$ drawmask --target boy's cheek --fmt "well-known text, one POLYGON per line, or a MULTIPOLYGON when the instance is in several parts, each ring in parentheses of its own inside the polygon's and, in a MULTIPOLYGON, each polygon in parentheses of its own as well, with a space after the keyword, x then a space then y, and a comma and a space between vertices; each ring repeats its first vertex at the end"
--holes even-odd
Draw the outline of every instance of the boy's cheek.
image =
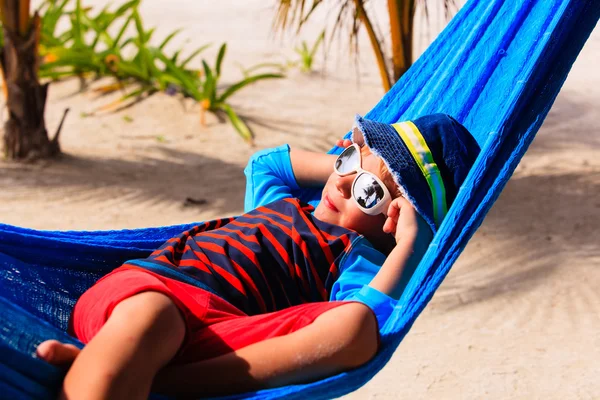
POLYGON ((356 207, 352 207, 346 214, 346 227, 355 231, 362 234, 370 233, 373 224, 369 217, 361 211, 356 207))

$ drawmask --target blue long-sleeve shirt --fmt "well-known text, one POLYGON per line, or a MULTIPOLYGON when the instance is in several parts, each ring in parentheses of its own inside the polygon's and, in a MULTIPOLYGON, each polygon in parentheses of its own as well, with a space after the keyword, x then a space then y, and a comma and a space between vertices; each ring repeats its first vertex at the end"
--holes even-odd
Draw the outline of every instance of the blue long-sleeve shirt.
MULTIPOLYGON (((330 300, 358 301, 370 307, 374 312, 377 318, 379 326, 383 326, 391 314, 397 302, 396 300, 368 285, 384 263, 386 256, 374 248, 370 242, 363 236, 359 235, 353 239, 351 250, 345 254, 339 264, 339 277, 333 285, 330 295, 330 300)), ((289 146, 284 145, 274 148, 260 151, 251 157, 245 171, 247 181, 245 199, 245 212, 249 211, 278 200, 295 197, 301 189, 297 183, 291 163, 289 152, 289 146)), ((315 201, 310 204, 316 206, 319 201, 315 201)))

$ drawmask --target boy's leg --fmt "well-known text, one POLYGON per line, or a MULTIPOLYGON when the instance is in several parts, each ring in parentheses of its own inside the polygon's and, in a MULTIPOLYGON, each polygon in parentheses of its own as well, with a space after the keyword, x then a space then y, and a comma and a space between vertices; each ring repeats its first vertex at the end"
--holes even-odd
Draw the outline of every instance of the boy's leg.
MULTIPOLYGON (((185 334, 184 321, 178 309, 168 296, 157 292, 144 292, 126 299, 118 304, 102 328, 77 356, 65 379, 61 398, 76 399, 147 399, 155 373, 172 359, 182 344, 185 334)), ((48 353, 49 361, 62 359, 66 360, 76 352, 63 345, 56 346, 52 343, 44 344, 40 345, 40 354, 44 359, 44 352, 48 353)))
MULTIPOLYGON (((272 338, 254 343, 223 355, 195 363, 167 366, 158 373, 154 382, 154 390, 166 394, 183 396, 228 394, 314 380, 360 366, 369 360, 377 350, 379 337, 375 318, 368 306, 358 303, 345 303, 322 313, 303 327, 286 335, 272 338)), ((52 364, 71 361, 79 350, 54 341, 48 341, 41 345, 48 344, 52 351, 50 357, 41 356, 52 364)))

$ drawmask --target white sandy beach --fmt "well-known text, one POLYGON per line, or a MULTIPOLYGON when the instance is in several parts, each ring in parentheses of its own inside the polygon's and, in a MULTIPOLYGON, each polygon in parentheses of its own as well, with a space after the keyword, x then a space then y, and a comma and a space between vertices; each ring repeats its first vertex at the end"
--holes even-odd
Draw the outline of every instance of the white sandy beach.
MULTIPOLYGON (((371 381, 347 399, 600 399, 600 131, 600 31, 597 27, 583 50, 538 135, 500 197, 434 297, 385 368, 371 381)), ((46 116, 47 129, 53 133, 66 106, 72 108, 61 134, 63 159, 33 164, 0 163, 0 222, 39 229, 74 229, 97 230, 169 225, 237 214, 243 209, 244 165, 255 150, 285 143, 304 148, 325 151, 349 129, 355 113, 365 114, 383 95, 367 41, 363 40, 358 73, 344 47, 330 55, 325 66, 319 58, 315 73, 306 75, 293 70, 286 79, 260 82, 243 90, 231 100, 256 133, 255 149, 243 142, 229 123, 222 124, 209 114, 207 128, 199 124, 199 105, 161 94, 120 112, 85 116, 111 100, 97 97, 93 92, 79 93, 77 80, 51 84, 46 116), (207 200, 205 205, 184 205, 187 198, 207 200)), ((261 62, 280 62, 293 57, 294 37, 274 38, 269 29, 275 8, 260 1, 209 1, 171 0, 168 7, 158 0, 143 0, 142 15, 149 26, 158 25, 157 40, 176 28, 185 27, 179 43, 188 37, 190 49, 212 41, 214 45, 202 55, 212 63, 220 42, 228 42, 228 53, 224 62, 224 84, 240 77, 236 63, 248 66, 261 62)), ((300 38, 313 42, 323 27, 316 23, 309 25, 300 38)), ((103 2, 86 0, 83 4, 99 4, 103 2)))

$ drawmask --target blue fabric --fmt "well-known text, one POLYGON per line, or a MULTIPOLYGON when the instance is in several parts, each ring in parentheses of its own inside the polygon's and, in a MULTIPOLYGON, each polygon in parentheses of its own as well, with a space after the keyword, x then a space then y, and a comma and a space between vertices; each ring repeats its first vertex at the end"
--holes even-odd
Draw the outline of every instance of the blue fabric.
POLYGON ((341 262, 340 271, 340 277, 333 285, 330 298, 332 300, 358 301, 370 307, 376 315, 379 327, 383 327, 391 315, 397 303, 393 298, 373 288, 368 285, 373 278, 377 273, 386 259, 385 255, 373 248, 370 242, 363 237, 357 237, 352 244, 352 249, 341 262))
MULTIPOLYGON (((379 122, 390 123, 439 112, 452 115, 474 135, 482 150, 425 256, 387 322, 381 329, 382 339, 380 351, 374 359, 360 368, 315 382, 237 395, 227 398, 254 398, 317 399, 338 397, 363 385, 384 366, 432 296, 500 193, 543 122, 575 59, 598 20, 600 13, 597 0, 471 0, 462 8, 436 40, 402 78, 365 117, 379 122)), ((32 357, 36 345, 43 340, 53 338, 69 341, 64 333, 69 313, 76 298, 97 279, 126 260, 145 257, 167 239, 192 225, 122 231, 90 232, 66 232, 36 231, 0 224, 0 392, 12 398, 51 398, 59 387, 63 372, 32 357)), ((314 200, 320 191, 305 192, 305 199, 314 200)))
POLYGON ((249 160, 244 172, 246 176, 246 187, 244 211, 248 212, 258 207, 284 198, 293 197, 302 197, 309 204, 315 207, 319 204, 322 189, 318 188, 308 189, 302 189, 298 184, 292 168, 290 157, 290 149, 289 145, 285 144, 274 148, 264 149, 253 154, 249 160))
MULTIPOLYGON (((448 209, 454 200, 459 189, 468 174, 480 151, 479 145, 465 127, 453 118, 445 114, 439 113, 420 117, 412 121, 425 140, 444 183, 446 202, 448 209)), ((391 125, 365 119, 357 115, 355 122, 362 133, 366 144, 375 154, 384 160, 396 183, 400 185, 404 196, 408 198, 415 208, 430 226, 433 232, 437 232, 437 227, 434 221, 434 207, 431 192, 426 179, 410 151, 395 129, 391 125)))
POLYGON ((244 171, 246 178, 246 187, 244 211, 248 212, 260 206, 285 198, 294 197, 292 192, 300 190, 294 175, 289 154, 291 148, 287 144, 274 148, 265 149, 255 153, 250 159, 244 171))

